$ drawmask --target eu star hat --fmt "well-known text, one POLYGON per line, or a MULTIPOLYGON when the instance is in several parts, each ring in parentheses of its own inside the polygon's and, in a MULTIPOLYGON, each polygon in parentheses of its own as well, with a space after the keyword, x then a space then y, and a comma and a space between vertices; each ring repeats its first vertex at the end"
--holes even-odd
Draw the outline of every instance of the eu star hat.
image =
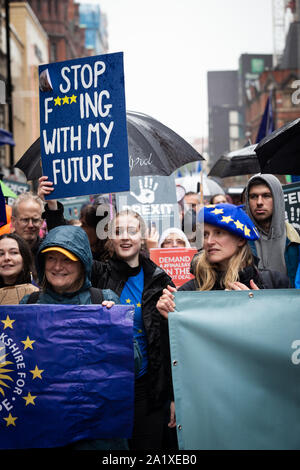
POLYGON ((249 217, 243 209, 242 206, 237 206, 227 203, 213 205, 206 206, 200 210, 197 218, 198 222, 203 222, 219 227, 232 233, 237 236, 250 240, 259 240, 259 234, 257 229, 249 217))

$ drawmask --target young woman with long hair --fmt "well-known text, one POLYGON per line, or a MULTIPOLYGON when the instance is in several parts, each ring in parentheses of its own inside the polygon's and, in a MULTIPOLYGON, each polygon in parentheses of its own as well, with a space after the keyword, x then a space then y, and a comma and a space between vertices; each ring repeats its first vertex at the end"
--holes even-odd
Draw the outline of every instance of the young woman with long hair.
POLYGON ((21 299, 24 295, 38 290, 38 288, 32 283, 35 276, 35 270, 30 247, 24 239, 14 233, 8 233, 0 236, 0 305, 18 304, 21 299))
MULTIPOLYGON (((229 203, 205 207, 199 213, 198 220, 204 223, 204 230, 203 249, 197 257, 194 270, 195 278, 182 285, 178 290, 197 290, 201 291, 214 290, 239 290, 271 288, 289 288, 289 282, 287 276, 274 271, 257 269, 257 263, 246 240, 255 240, 259 238, 258 231, 250 219, 240 206, 235 206, 229 203)), ((163 293, 158 302, 157 307, 161 314, 167 319, 168 312, 175 310, 174 296, 175 289, 170 285, 163 293)))
POLYGON ((94 261, 92 273, 92 283, 95 287, 111 289, 118 295, 122 304, 133 304, 135 308, 134 327, 134 336, 138 343, 142 354, 142 365, 138 376, 135 382, 135 410, 133 434, 132 439, 129 444, 130 449, 148 450, 161 448, 165 417, 165 407, 168 400, 172 400, 172 388, 168 328, 168 324, 161 316, 156 308, 156 304, 164 288, 172 283, 171 279, 165 272, 142 253, 143 243, 146 237, 146 226, 141 216, 134 211, 122 211, 116 215, 110 224, 108 233, 109 241, 109 249, 112 254, 112 258, 105 263, 94 261))

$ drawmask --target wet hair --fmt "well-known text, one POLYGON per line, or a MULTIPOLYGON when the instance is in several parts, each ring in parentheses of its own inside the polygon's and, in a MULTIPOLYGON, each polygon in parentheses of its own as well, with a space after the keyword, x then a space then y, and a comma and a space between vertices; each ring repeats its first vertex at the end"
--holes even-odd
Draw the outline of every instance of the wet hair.
MULTIPOLYGON (((241 247, 239 247, 236 253, 230 258, 227 269, 223 274, 220 283, 221 287, 225 289, 230 288, 229 284, 239 280, 239 271, 253 264, 253 255, 247 242, 241 247)), ((207 259, 204 249, 198 257, 195 269, 195 275, 197 286, 197 290, 213 290, 217 279, 217 267, 209 262, 207 259)))
POLYGON ((80 220, 84 218, 87 225, 92 227, 96 229, 98 223, 103 220, 103 219, 109 215, 109 206, 105 207, 105 205, 103 205, 103 212, 101 215, 97 215, 97 212, 98 206, 93 204, 87 204, 83 205, 80 212, 80 216, 79 218, 80 220))
POLYGON ((269 188, 270 190, 270 188, 267 182, 263 179, 259 177, 255 177, 249 182, 248 189, 248 195, 250 190, 253 186, 263 185, 269 188))
MULTIPOLYGON (((20 253, 23 260, 23 269, 19 274, 14 284, 16 285, 28 283, 31 283, 32 279, 36 277, 36 273, 32 253, 30 248, 27 242, 21 237, 15 233, 5 234, 0 236, 0 241, 6 238, 12 239, 17 242, 20 253)), ((5 285, 3 280, 0 275, 0 286, 5 285)))
POLYGON ((40 206, 41 212, 41 214, 44 210, 44 204, 42 200, 39 196, 34 194, 31 192, 25 192, 21 194, 14 200, 12 207, 12 216, 17 218, 18 214, 18 208, 21 203, 29 201, 36 203, 40 206))
POLYGON ((147 234, 147 227, 144 220, 140 214, 132 210, 128 209, 129 210, 123 210, 117 213, 113 219, 110 222, 108 226, 108 241, 107 246, 111 255, 113 255, 114 251, 111 240, 114 236, 114 227, 117 220, 120 216, 132 217, 138 220, 142 239, 140 253, 145 256, 149 257, 149 252, 147 248, 146 242, 147 234))
MULTIPOLYGON (((96 246, 93 246, 93 258, 102 261, 107 261, 110 257, 107 245, 108 239, 107 237, 99 238, 97 231, 97 227, 98 223, 105 219, 109 215, 110 211, 110 205, 104 203, 99 205, 93 204, 89 204, 82 205, 79 218, 81 222, 83 219, 84 223, 88 226, 94 229, 98 238, 96 246), (102 208, 101 209, 101 215, 97 215, 98 207, 102 208)), ((106 231, 104 227, 104 232, 107 233, 107 229, 106 231)))

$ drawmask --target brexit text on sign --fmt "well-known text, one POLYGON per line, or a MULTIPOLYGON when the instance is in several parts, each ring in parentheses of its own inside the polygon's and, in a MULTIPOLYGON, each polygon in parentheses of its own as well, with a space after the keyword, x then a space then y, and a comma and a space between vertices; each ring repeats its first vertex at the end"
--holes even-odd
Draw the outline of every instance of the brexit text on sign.
POLYGON ((41 137, 41 153, 43 172, 54 184, 54 191, 48 199, 55 198, 124 191, 129 190, 129 171, 123 61, 123 53, 114 53, 43 65, 39 67, 40 81, 40 115, 41 137))

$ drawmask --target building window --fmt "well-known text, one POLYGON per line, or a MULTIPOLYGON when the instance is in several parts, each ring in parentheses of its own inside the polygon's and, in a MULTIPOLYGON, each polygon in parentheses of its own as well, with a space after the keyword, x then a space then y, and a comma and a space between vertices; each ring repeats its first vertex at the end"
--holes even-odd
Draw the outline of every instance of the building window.
POLYGON ((56 42, 52 42, 50 45, 50 61, 53 62, 57 61, 57 46, 56 42))

